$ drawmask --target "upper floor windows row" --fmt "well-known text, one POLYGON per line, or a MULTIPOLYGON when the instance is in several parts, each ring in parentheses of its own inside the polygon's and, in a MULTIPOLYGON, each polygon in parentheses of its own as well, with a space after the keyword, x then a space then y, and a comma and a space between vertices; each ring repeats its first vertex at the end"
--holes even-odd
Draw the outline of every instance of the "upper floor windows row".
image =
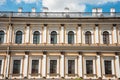
MULTIPOLYGON (((22 44, 23 42, 23 37, 24 39, 23 34, 25 34, 21 31, 17 31, 15 34, 15 43, 18 44, 22 44)), ((58 37, 59 37, 56 31, 52 31, 50 34, 50 40, 49 40, 51 44, 57 44, 58 42, 58 37)), ((66 38, 67 38, 67 43, 70 44, 74 44, 75 42, 75 37, 76 39, 75 35, 76 36, 74 32, 73 31, 69 31, 66 38)), ((42 37, 41 36, 39 31, 34 31, 33 36, 33 42, 32 40, 33 44, 39 44, 42 37)), ((108 31, 104 31, 102 35, 103 44, 109 44, 110 42, 110 35, 108 31)), ((83 40, 85 40, 85 44, 92 44, 92 39, 93 41, 92 37, 92 33, 90 31, 86 31, 84 37, 85 35, 85 39, 83 40)), ((5 32, 1 30, 0 33, 0 43, 4 43, 5 37, 5 32)), ((84 38, 83 36, 82 38, 84 38)), ((60 38, 61 40, 61 37, 60 38)))

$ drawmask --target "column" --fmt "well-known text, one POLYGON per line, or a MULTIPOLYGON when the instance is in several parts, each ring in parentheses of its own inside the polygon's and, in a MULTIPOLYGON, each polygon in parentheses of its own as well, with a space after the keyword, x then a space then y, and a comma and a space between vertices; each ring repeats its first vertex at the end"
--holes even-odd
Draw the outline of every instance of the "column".
POLYGON ((97 61, 97 72, 98 78, 101 77, 101 63, 100 56, 100 52, 97 52, 97 59, 96 57, 97 61))
POLYGON ((28 67, 28 58, 29 52, 25 52, 24 63, 24 78, 27 77, 28 67))
POLYGON ((46 61, 47 58, 46 57, 47 52, 45 51, 43 52, 42 65, 42 77, 46 78, 46 66, 47 68, 46 61))
POLYGON ((98 24, 95 24, 95 42, 96 44, 99 43, 99 31, 98 24))
POLYGON ((9 70, 10 58, 10 52, 8 50, 7 55, 6 59, 7 57, 6 62, 6 70, 5 77, 8 78, 9 74, 9 70))
POLYGON ((60 64, 61 62, 60 69, 60 74, 63 79, 64 77, 64 70, 65 72, 64 66, 65 68, 64 63, 64 54, 66 53, 62 52, 61 53, 61 57, 60 64))
POLYGON ((78 43, 81 43, 81 29, 80 25, 81 27, 80 23, 78 26, 78 30, 77 39, 78 43))
POLYGON ((61 43, 64 43, 64 24, 61 24, 61 36, 60 34, 61 38, 60 39, 61 43))
POLYGON ((118 52, 117 54, 116 52, 115 60, 116 64, 115 62, 116 66, 115 64, 116 68, 115 66, 116 72, 117 79, 118 78, 120 78, 120 71, 119 73, 120 69, 119 58, 118 52))
POLYGON ((82 74, 83 73, 82 70, 83 72, 82 65, 83 67, 82 62, 82 52, 79 52, 78 61, 78 73, 79 77, 83 77, 82 74))
POLYGON ((113 24, 113 43, 117 43, 117 35, 116 28, 116 24, 113 24))
POLYGON ((8 37, 8 41, 7 39, 8 43, 12 43, 12 24, 9 24, 8 37))
POLYGON ((26 43, 29 43, 29 39, 30 33, 30 24, 27 24, 26 31, 26 36, 25 40, 26 38, 26 43))
POLYGON ((43 43, 48 43, 46 42, 47 40, 47 24, 44 24, 43 36, 43 43))

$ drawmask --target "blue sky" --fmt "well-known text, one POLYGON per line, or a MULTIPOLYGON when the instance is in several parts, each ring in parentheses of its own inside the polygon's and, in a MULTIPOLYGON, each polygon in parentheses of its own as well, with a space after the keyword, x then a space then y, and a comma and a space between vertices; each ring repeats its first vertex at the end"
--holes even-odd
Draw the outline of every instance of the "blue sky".
POLYGON ((37 12, 41 12, 42 11, 42 7, 47 7, 50 9, 47 11, 64 11, 64 8, 67 7, 69 8, 69 11, 84 12, 91 12, 92 8, 102 8, 103 10, 103 12, 109 12, 111 7, 116 9, 116 12, 120 12, 120 0, 0 0, 0 11, 13 11, 17 12, 18 8, 21 7, 23 8, 23 12, 31 12, 31 8, 35 7, 37 12))

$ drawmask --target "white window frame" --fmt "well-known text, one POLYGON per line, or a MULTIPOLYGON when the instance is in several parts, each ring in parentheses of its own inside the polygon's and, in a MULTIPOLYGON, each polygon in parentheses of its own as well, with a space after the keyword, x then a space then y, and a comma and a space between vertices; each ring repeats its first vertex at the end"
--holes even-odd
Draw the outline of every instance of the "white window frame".
MULTIPOLYGON (((57 60, 57 73, 55 74, 60 74, 59 68, 60 66, 59 61, 60 63, 59 56, 49 56, 47 62, 48 62, 47 65, 47 76, 48 78, 52 78, 53 76, 50 76, 50 60, 57 60)), ((59 75, 55 76, 54 77, 59 78, 59 75)))
MULTIPOLYGON (((31 74, 32 66, 32 60, 39 60, 38 73, 39 74, 41 74, 41 56, 31 56, 29 62, 30 60, 29 65, 29 74, 31 74)), ((29 78, 35 78, 33 77, 37 78, 40 78, 41 76, 40 75, 36 76, 29 75, 29 78)))
MULTIPOLYGON (((84 65, 83 63, 84 67, 84 74, 88 74, 86 72, 86 60, 92 60, 93 62, 93 74, 97 74, 96 71, 96 56, 85 56, 84 59, 84 65)), ((84 75, 85 78, 88 78, 86 77, 88 76, 84 75)), ((96 76, 93 77, 96 78, 96 76)))
MULTIPOLYGON (((4 67, 4 57, 0 57, 1 62, 2 61, 1 65, 2 63, 1 67, 1 71, 0 74, 3 74, 4 69, 3 71, 4 67)), ((0 79, 2 79, 2 76, 0 76, 0 79)))
POLYGON ((40 33, 39 38, 39 44, 42 43, 42 35, 40 34, 42 34, 40 30, 33 30, 32 32, 31 41, 30 41, 33 45, 33 40, 34 32, 37 31, 40 33))
POLYGON ((22 72, 23 63, 22 65, 23 61, 23 57, 21 56, 22 57, 16 56, 12 57, 11 58, 11 62, 10 69, 10 73, 11 75, 12 74, 11 76, 10 74, 10 79, 11 78, 21 78, 22 76, 23 75, 17 76, 13 76, 13 69, 13 64, 14 60, 20 60, 21 61, 20 68, 20 74, 24 74, 22 72))
MULTIPOLYGON (((77 65, 78 67, 77 60, 77 56, 72 57, 68 56, 66 56, 65 58, 66 62, 65 60, 65 67, 66 65, 65 70, 65 74, 68 74, 68 60, 74 60, 75 62, 75 74, 78 74, 77 71, 78 70, 77 65)), ((65 75, 66 78, 69 78, 71 76, 65 75)), ((78 76, 73 76, 76 77, 78 76)))
MULTIPOLYGON (((105 74, 105 68, 104 61, 106 60, 110 60, 112 65, 111 67, 112 69, 112 75, 115 75, 115 63, 114 58, 116 57, 113 56, 109 57, 105 56, 107 57, 103 57, 102 64, 103 62, 102 69, 102 74, 105 74)), ((105 75, 103 75, 103 78, 105 78, 105 75)))
POLYGON ((22 43, 21 44, 25 43, 24 42, 24 34, 23 30, 16 30, 14 34, 14 42, 16 45, 16 32, 21 31, 22 33, 22 43))

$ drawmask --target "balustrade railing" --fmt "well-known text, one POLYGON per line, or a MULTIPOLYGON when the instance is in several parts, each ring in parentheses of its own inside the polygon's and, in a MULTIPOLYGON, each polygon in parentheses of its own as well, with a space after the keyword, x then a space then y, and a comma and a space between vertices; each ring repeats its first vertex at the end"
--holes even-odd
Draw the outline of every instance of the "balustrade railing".
POLYGON ((33 17, 48 18, 75 18, 90 17, 101 17, 99 18, 104 17, 120 17, 120 12, 112 12, 114 13, 110 12, 112 13, 108 12, 102 12, 104 13, 98 12, 35 12, 37 13, 29 12, 21 12, 23 13, 15 12, 0 12, 0 17, 33 17))

